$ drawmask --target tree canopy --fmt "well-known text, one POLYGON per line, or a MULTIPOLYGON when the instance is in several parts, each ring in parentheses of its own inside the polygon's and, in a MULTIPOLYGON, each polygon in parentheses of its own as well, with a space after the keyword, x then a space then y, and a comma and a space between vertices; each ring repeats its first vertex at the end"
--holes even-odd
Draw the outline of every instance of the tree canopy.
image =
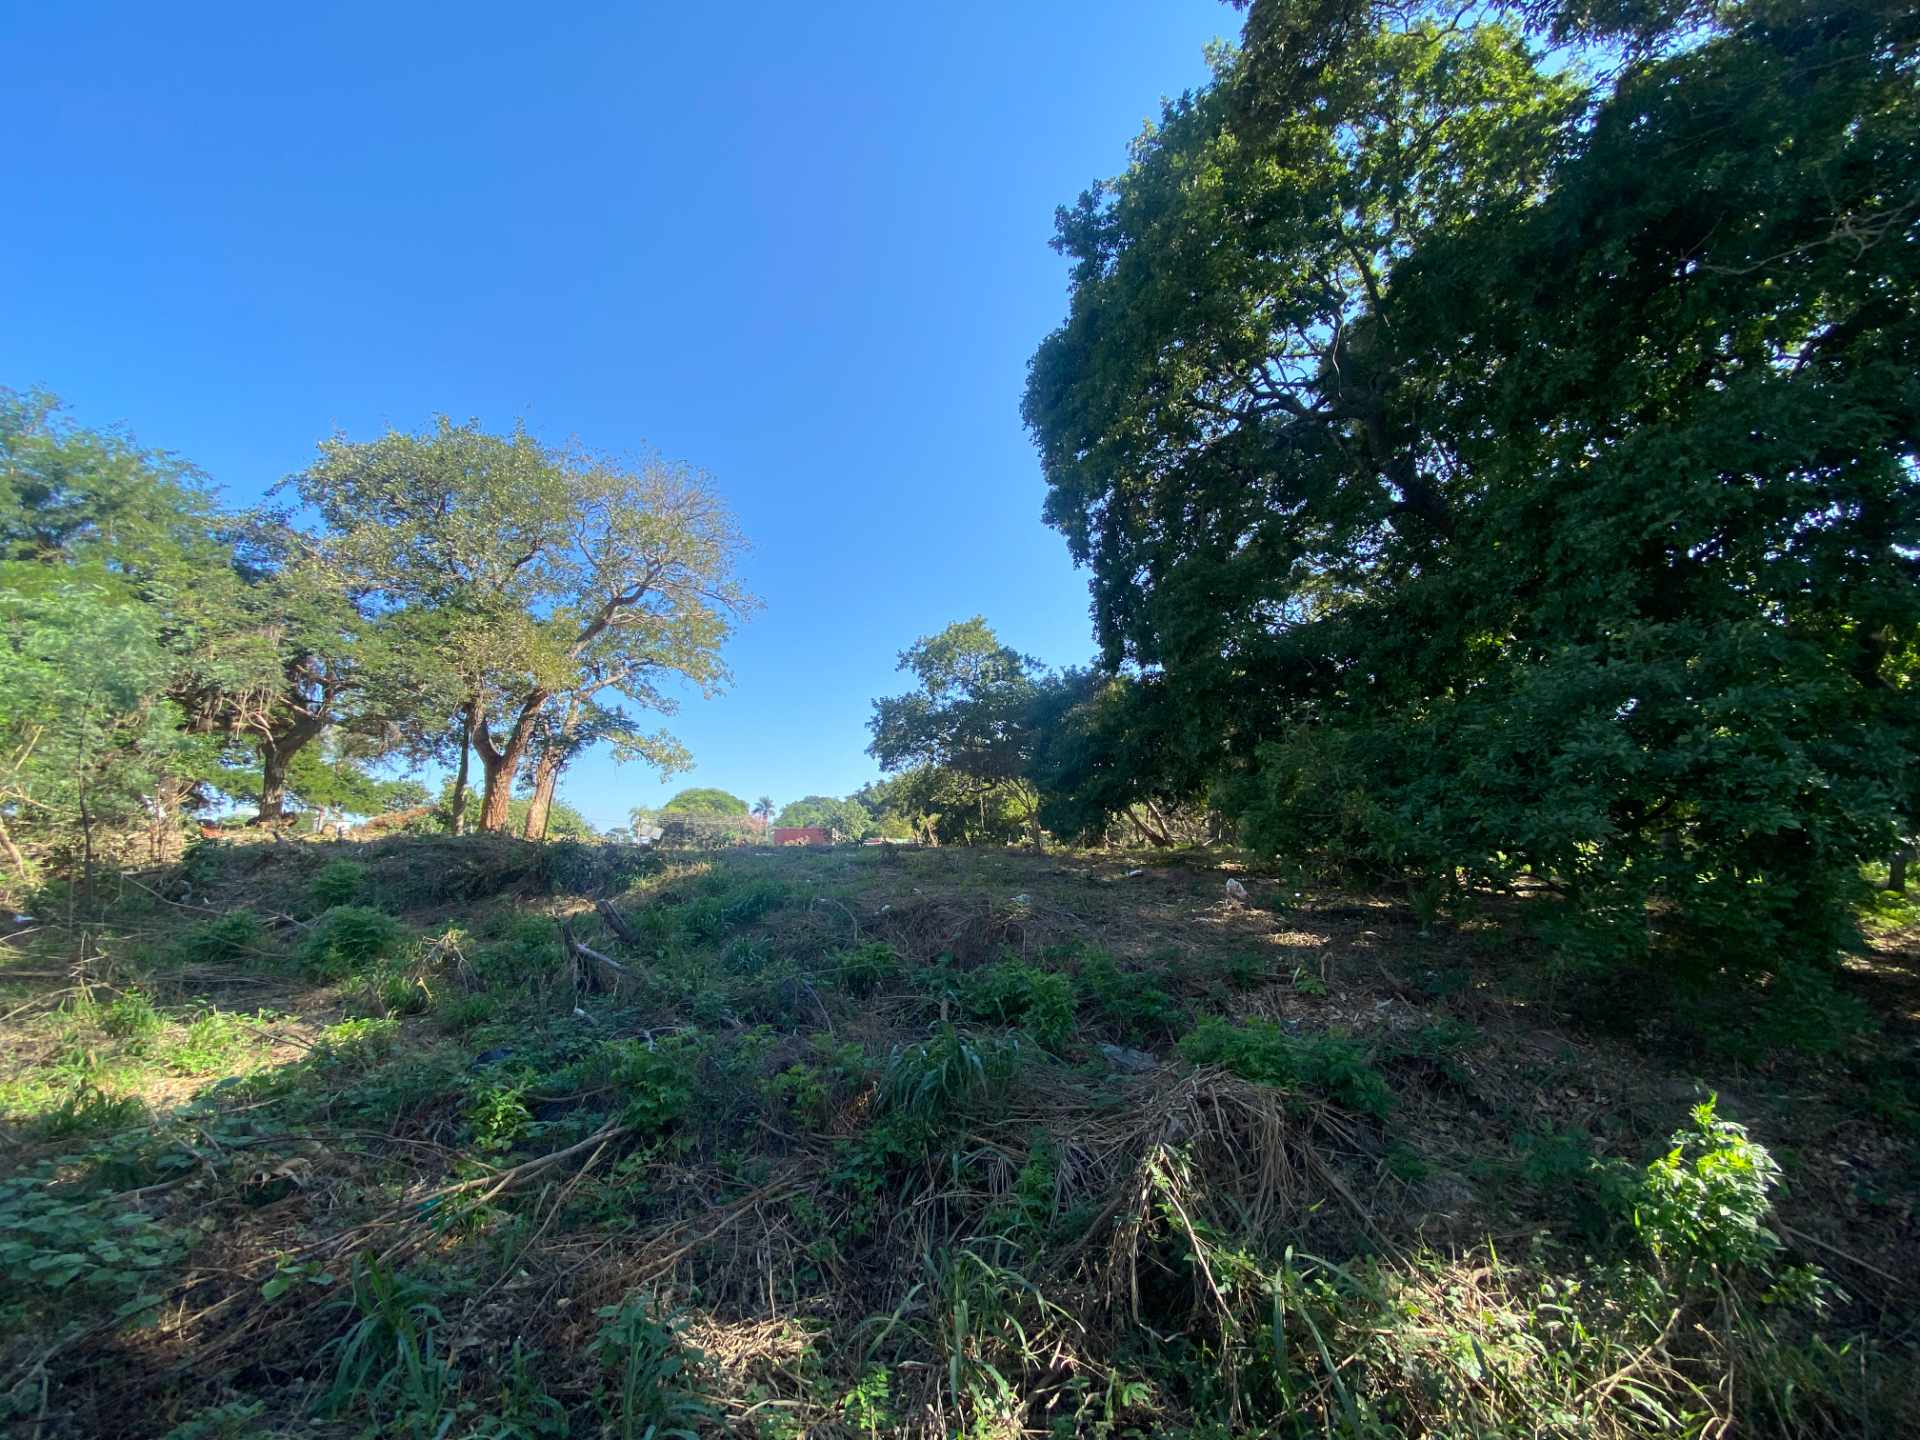
POLYGON ((1911 71, 1919 23, 1904 5, 1776 0, 1714 8, 1539 6, 1466 12, 1261 0, 1205 91, 1174 101, 1136 143, 1129 169, 1060 213, 1056 245, 1073 262, 1069 318, 1034 354, 1024 408, 1049 484, 1046 515, 1090 573, 1103 665, 1146 686, 1189 785, 1197 758, 1248 841, 1269 852, 1333 857, 1442 887, 1533 871, 1567 894, 1576 937, 1595 953, 1643 952, 1659 924, 1715 958, 1830 952, 1846 933, 1845 896, 1863 856, 1887 850, 1911 798, 1916 717, 1906 664, 1920 616, 1915 570, 1920 117, 1911 71))
POLYGON ((680 790, 661 807, 661 813, 681 813, 726 816, 745 816, 750 812, 747 802, 721 789, 709 787, 698 787, 680 790))
POLYGON ((555 782, 569 761, 597 743, 670 774, 691 761, 676 739, 638 724, 640 711, 672 712, 681 686, 712 695, 728 680, 720 648, 754 603, 733 572, 743 541, 704 475, 651 457, 636 465, 443 420, 420 434, 391 433, 369 443, 333 438, 288 486, 305 511, 230 513, 219 508, 201 475, 179 459, 69 422, 49 395, 0 392, 0 847, 16 881, 29 877, 32 852, 61 853, 71 844, 88 868, 103 836, 177 837, 183 812, 251 791, 261 821, 278 822, 291 804, 361 813, 423 803, 421 789, 393 773, 433 761, 457 765, 446 811, 456 829, 466 820, 466 755, 480 754, 486 785, 473 821, 539 838, 556 826, 555 782))
POLYGON ((610 695, 646 710, 671 713, 678 701, 662 685, 674 679, 712 696, 729 678, 719 654, 735 623, 757 604, 733 574, 744 541, 704 475, 651 458, 634 467, 573 447, 547 447, 518 429, 503 437, 442 418, 424 434, 390 433, 372 442, 323 441, 317 460, 289 483, 327 526, 326 554, 346 584, 390 612, 410 613, 439 633, 439 693, 458 698, 456 724, 481 759, 485 785, 480 827, 505 828, 512 788, 530 751, 543 757, 531 817, 538 824, 560 767, 584 746, 582 728, 668 770, 685 764, 685 752, 668 736, 642 734, 610 695))
POLYGON ((1031 838, 1038 845, 1037 798, 1027 774, 1035 737, 1032 707, 1044 679, 1039 662, 1002 644, 983 618, 977 615, 917 641, 900 655, 899 668, 918 679, 918 689, 874 701, 869 751, 885 771, 924 769, 941 773, 950 789, 957 786, 966 793, 955 798, 976 808, 984 831, 989 807, 1012 804, 1028 824, 1031 838))

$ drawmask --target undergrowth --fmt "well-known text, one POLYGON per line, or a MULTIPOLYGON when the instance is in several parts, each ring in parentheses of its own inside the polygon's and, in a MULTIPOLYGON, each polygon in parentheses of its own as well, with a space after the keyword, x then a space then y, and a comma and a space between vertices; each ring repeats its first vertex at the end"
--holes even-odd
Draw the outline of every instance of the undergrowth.
MULTIPOLYGON (((110 973, 17 1019, 0 1104, 14 1154, 0 1169, 0 1415, 55 1439, 110 1433, 192 1440, 314 1433, 476 1440, 691 1436, 1168 1437, 1679 1436, 1899 1434, 1914 1416, 1912 1337, 1878 1319, 1909 1299, 1897 1259, 1827 1217, 1890 1229, 1856 1189, 1839 1212, 1816 1130, 1749 1072, 1709 1100, 1655 1035, 1637 1052, 1479 998, 1499 951, 1407 916, 1404 970, 1376 907, 1354 920, 1351 965, 1331 942, 1301 958, 1314 900, 1237 908, 1219 936, 1196 928, 1219 884, 1209 871, 1169 902, 1060 863, 974 852, 629 858, 481 842, 261 861, 195 852, 194 903, 227 912, 132 917, 110 973)), ((1837 1089, 1833 1124, 1898 1194, 1903 1132, 1837 1089)), ((1809 1075, 1849 1084, 1850 1041, 1807 1045, 1809 1075)))

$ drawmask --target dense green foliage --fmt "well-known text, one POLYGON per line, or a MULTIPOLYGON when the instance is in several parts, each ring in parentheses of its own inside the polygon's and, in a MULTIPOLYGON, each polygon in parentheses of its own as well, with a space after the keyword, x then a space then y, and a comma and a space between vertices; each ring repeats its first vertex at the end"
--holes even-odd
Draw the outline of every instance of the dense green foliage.
POLYGON ((1003 644, 982 617, 976 616, 917 641, 900 656, 899 667, 919 681, 917 690, 874 701, 869 750, 885 771, 919 771, 937 778, 941 805, 976 812, 976 838, 992 838, 998 828, 989 817, 1012 817, 1025 824, 1038 844, 1037 796, 1029 779, 1034 744, 1034 702, 1043 681, 1039 663, 1003 644))
POLYGON ((1437 902, 1530 871, 1558 892, 1566 953, 1619 958, 1659 946, 1695 960, 1756 966, 1831 958, 1846 941, 1858 868, 1911 826, 1916 728, 1911 658, 1920 627, 1916 504, 1920 129, 1914 11, 1876 0, 1599 9, 1562 5, 1452 12, 1260 0, 1209 88, 1173 103, 1136 143, 1130 169, 1060 213, 1057 247, 1073 262, 1070 318, 1035 354, 1024 408, 1050 485, 1045 514, 1091 571, 1101 661, 1123 690, 1099 689, 1055 783, 1107 807, 1144 785, 1214 801, 1258 851, 1410 880, 1437 902))
POLYGON ((291 484, 319 523, 298 527, 282 514, 221 512, 197 474, 175 458, 70 424, 48 396, 0 392, 0 846, 14 887, 35 883, 49 860, 91 882, 100 859, 161 858, 175 851, 188 816, 226 799, 256 805, 258 821, 277 824, 295 807, 335 824, 350 814, 578 837, 591 828, 554 798, 560 771, 595 743, 669 773, 689 762, 671 736, 642 733, 622 705, 668 712, 676 702, 659 688, 670 677, 712 694, 727 678, 718 650, 752 602, 731 573, 740 540, 704 476, 650 458, 638 467, 443 421, 423 435, 391 434, 364 446, 335 438, 291 484), (452 792, 430 813, 425 789, 393 772, 436 760, 456 765, 452 792), (476 801, 465 781, 470 753, 479 753, 486 784, 476 801))
POLYGON ((792 802, 781 808, 772 822, 776 827, 820 827, 842 840, 855 841, 864 839, 873 828, 873 815, 858 799, 811 795, 792 802))
POLYGON ((749 808, 746 802, 727 792, 716 788, 689 788, 676 793, 662 808, 662 813, 682 813, 739 817, 747 815, 749 808))

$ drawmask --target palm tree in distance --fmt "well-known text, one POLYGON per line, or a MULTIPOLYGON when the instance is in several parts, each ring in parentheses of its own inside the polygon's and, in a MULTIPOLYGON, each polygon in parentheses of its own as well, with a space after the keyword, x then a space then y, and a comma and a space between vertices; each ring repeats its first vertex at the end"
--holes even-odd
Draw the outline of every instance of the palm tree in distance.
POLYGON ((771 821, 776 809, 770 796, 762 795, 752 807, 752 813, 763 821, 762 842, 771 842, 771 821))

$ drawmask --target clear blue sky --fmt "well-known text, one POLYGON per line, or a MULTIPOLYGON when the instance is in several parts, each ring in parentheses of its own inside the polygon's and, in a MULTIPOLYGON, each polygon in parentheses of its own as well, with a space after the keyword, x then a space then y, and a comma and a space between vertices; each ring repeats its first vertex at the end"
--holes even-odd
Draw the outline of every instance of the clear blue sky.
POLYGON ((1053 663, 1082 662, 1092 651, 1085 584, 1039 516, 1044 487, 1017 412, 1027 356, 1065 313, 1065 263, 1047 248, 1054 207, 1123 165, 1126 143, 1167 96, 1204 81, 1203 43, 1237 31, 1239 15, 1213 0, 1010 0, 984 5, 163 6, 76 4, 8 5, 0 16, 6 225, 0 227, 0 385, 52 388, 84 424, 124 424, 140 441, 193 459, 239 504, 302 464, 322 435, 418 427, 437 411, 617 450, 649 446, 712 471, 754 544, 746 575, 767 606, 728 649, 737 682, 722 700, 690 699, 669 724, 694 750, 698 770, 663 787, 645 769, 583 759, 561 793, 602 825, 685 784, 718 784, 745 797, 847 792, 878 773, 864 752, 870 698, 901 688, 896 652, 951 620, 983 612, 1010 642, 1053 663))

